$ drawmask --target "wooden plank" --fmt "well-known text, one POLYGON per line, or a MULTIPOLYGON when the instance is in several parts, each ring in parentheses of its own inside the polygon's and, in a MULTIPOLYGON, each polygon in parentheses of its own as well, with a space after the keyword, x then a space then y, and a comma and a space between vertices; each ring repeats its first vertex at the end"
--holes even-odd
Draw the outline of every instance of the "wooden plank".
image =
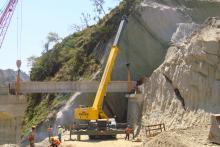
POLYGON ((145 126, 146 136, 151 137, 155 136, 160 133, 164 131, 163 130, 165 131, 165 124, 163 123, 161 124, 151 125, 145 126))

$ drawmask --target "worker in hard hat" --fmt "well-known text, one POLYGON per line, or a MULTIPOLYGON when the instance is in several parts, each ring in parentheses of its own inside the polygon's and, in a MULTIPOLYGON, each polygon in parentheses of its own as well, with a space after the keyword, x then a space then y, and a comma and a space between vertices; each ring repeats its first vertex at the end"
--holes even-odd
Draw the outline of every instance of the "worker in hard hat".
POLYGON ((51 143, 49 147, 57 147, 61 144, 60 143, 59 139, 55 138, 56 137, 51 137, 50 140, 51 143))
POLYGON ((28 137, 28 142, 29 140, 30 147, 35 147, 35 132, 36 126, 32 126, 31 131, 28 137))
POLYGON ((63 130, 61 126, 59 124, 58 129, 58 137, 60 142, 62 142, 62 136, 63 130))

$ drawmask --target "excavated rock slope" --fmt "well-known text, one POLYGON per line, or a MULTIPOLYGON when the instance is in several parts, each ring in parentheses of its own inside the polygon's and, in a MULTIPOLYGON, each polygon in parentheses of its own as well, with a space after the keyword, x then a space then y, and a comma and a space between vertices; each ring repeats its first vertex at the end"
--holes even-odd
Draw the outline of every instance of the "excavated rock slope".
POLYGON ((169 47, 165 60, 161 66, 156 69, 150 77, 146 80, 145 84, 144 107, 142 121, 143 126, 152 124, 165 123, 167 129, 187 128, 187 127, 204 125, 209 123, 210 119, 209 113, 220 113, 219 105, 220 101, 219 97, 220 93, 220 18, 209 18, 199 30, 194 33, 182 43, 169 47))
MULTIPOLYGON (((133 80, 137 80, 144 76, 150 76, 154 70, 160 66, 163 62, 165 58, 166 53, 171 41, 178 42, 184 38, 191 34, 192 31, 196 29, 198 25, 203 23, 208 17, 212 17, 220 15, 220 0, 142 0, 140 4, 137 6, 137 10, 131 15, 129 17, 128 22, 123 33, 119 44, 120 48, 119 55, 116 62, 112 76, 112 80, 127 80, 127 70, 125 64, 129 61, 133 80)), ((109 47, 108 45, 105 50, 110 50, 111 42, 109 47)))
MULTIPOLYGON (((137 6, 137 10, 128 18, 128 23, 125 28, 121 37, 120 44, 119 42, 120 51, 115 63, 112 75, 112 80, 127 80, 127 70, 125 65, 129 62, 133 80, 137 80, 145 76, 150 76, 152 72, 162 64, 165 59, 166 53, 171 41, 180 43, 195 30, 197 30, 200 23, 204 22, 207 17, 216 16, 220 14, 220 1, 198 0, 144 0, 137 6)), ((75 107, 82 104, 90 106, 93 102, 94 96, 89 95, 85 96, 79 95, 73 102, 62 111, 62 114, 59 120, 65 120, 60 123, 65 124, 73 121, 72 114, 75 107), (69 119, 63 119, 65 118, 71 118, 69 119)), ((107 95, 106 101, 113 111, 121 120, 119 121, 127 119, 124 116, 126 112, 127 100, 122 94, 115 98, 115 95, 107 95)), ((101 63, 105 63, 112 44, 112 37, 108 44, 100 49, 102 50, 100 57, 101 63)))

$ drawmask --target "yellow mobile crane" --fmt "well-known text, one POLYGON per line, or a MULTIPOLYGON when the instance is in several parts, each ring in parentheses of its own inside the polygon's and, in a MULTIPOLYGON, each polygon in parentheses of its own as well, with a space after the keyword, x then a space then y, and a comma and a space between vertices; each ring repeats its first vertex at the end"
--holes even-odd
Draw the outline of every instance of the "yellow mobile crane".
MULTIPOLYGON (((113 68, 119 50, 118 45, 119 40, 125 24, 127 20, 126 16, 123 16, 118 29, 114 42, 109 55, 108 58, 99 86, 92 107, 80 107, 75 109, 74 114, 74 118, 77 120, 84 120, 96 123, 96 125, 94 128, 94 123, 92 123, 93 125, 93 129, 91 130, 99 130, 101 127, 99 127, 99 123, 103 124, 104 123, 106 125, 102 126, 102 131, 104 130, 108 130, 106 124, 113 123, 110 121, 115 121, 113 118, 109 119, 109 118, 102 109, 104 97, 106 93, 107 87, 110 81, 113 68)), ((93 137, 100 134, 100 132, 96 132, 92 131, 94 132, 86 132, 85 134, 77 132, 73 132, 76 134, 85 135, 89 135, 91 139, 93 135, 93 137)), ((108 131, 103 134, 106 135, 110 135, 114 136, 123 132, 124 134, 124 130, 119 131, 115 130, 116 131, 108 131)), ((112 127, 116 129, 116 126, 112 127)), ((116 121, 114 124, 116 125, 116 121)))

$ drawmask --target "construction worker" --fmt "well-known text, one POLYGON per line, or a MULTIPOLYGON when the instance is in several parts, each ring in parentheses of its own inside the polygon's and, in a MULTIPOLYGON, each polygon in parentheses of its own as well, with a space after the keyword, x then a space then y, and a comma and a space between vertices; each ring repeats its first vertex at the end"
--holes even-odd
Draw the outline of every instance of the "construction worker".
POLYGON ((51 143, 49 147, 57 147, 61 144, 60 143, 59 139, 52 137, 51 136, 50 141, 51 143))
MULTIPOLYGON (((132 129, 129 125, 128 125, 126 129, 125 128, 125 133, 126 135, 125 140, 128 139, 129 141, 130 132, 131 134, 133 130, 132 129)), ((134 136, 133 135, 133 137, 134 137, 134 136)))
POLYGON ((32 125, 31 131, 28 137, 28 142, 29 140, 30 147, 35 147, 35 128, 37 127, 33 126, 32 125))
POLYGON ((61 139, 63 131, 63 130, 59 124, 58 129, 58 133, 59 141, 62 142, 62 137, 61 139))
POLYGON ((53 127, 52 129, 51 124, 48 129, 48 133, 49 141, 50 143, 50 138, 53 137, 53 127))

